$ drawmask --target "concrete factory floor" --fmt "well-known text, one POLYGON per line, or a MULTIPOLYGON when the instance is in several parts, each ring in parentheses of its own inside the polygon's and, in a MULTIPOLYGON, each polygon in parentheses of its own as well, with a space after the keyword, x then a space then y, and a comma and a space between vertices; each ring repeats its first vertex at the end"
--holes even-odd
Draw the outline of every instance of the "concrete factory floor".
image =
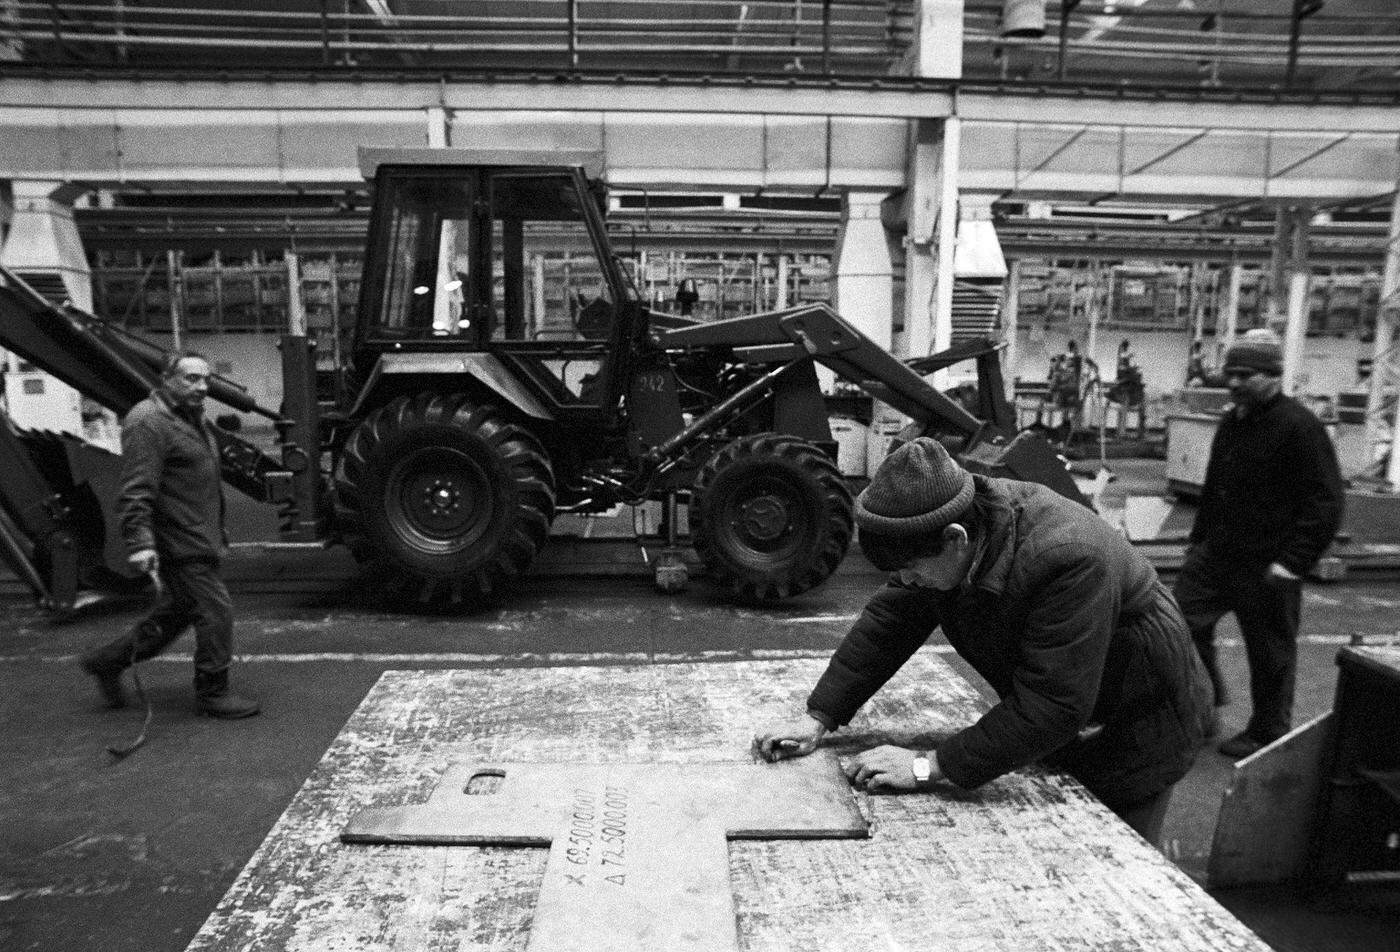
MULTIPOLYGON (((107 606, 58 625, 38 612, 18 584, 0 584, 0 829, 0 948, 14 952, 102 949, 106 952, 173 952, 184 949, 375 680, 386 669, 728 661, 776 653, 826 655, 882 577, 855 553, 822 589, 768 609, 739 608, 702 580, 680 595, 658 595, 645 577, 588 578, 536 575, 504 606, 458 617, 416 617, 382 610, 343 550, 291 553, 241 549, 231 560, 229 574, 237 611, 236 686, 262 700, 264 714, 243 722, 222 723, 193 716, 188 639, 177 644, 169 657, 144 665, 143 677, 155 711, 147 746, 115 764, 104 750, 137 734, 143 710, 105 711, 75 661, 81 651, 121 630, 137 616, 140 605, 107 606)), ((1280 952, 1393 952, 1400 948, 1400 904, 1393 884, 1389 893, 1320 897, 1289 886, 1214 891, 1213 895, 1280 952)), ((1392 577, 1354 577, 1335 585, 1307 585, 1296 723, 1331 709, 1338 649, 1355 632, 1374 638, 1396 636, 1400 589, 1392 577)), ((1229 762, 1210 747, 1179 787, 1165 826, 1165 852, 1198 880, 1203 877, 1229 762)), ((1223 712, 1226 737, 1247 719, 1246 666, 1237 628, 1227 619, 1221 630, 1224 661, 1238 700, 1223 712)), ((245 538, 261 529, 245 520, 238 527, 245 538)))

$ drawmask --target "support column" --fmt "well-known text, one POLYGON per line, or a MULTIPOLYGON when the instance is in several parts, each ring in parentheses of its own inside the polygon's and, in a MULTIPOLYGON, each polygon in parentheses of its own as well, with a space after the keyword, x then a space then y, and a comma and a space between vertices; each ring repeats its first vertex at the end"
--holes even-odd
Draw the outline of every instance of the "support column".
POLYGON ((881 204, 885 194, 872 192, 849 192, 843 197, 842 218, 834 267, 835 280, 834 299, 837 313, 884 349, 889 350, 892 342, 893 320, 893 268, 881 215, 881 204))
MULTIPOLYGON (((19 15, 19 5, 18 0, 0 0, 0 23, 16 29, 19 15)), ((22 41, 18 40, 5 39, 0 41, 0 61, 20 61, 23 57, 23 48, 22 41)))
MULTIPOLYGON (((957 186, 960 126, 957 118, 917 121, 909 162, 905 278, 905 323, 909 357, 926 356, 951 346, 952 308, 957 232, 958 198, 957 186)), ((940 374, 935 376, 935 386, 940 385, 940 374)))
MULTIPOLYGON (((7 237, 0 251, 0 262, 55 303, 69 302, 83 311, 93 311, 92 277, 73 214, 73 201, 89 189, 54 181, 12 181, 13 212, 7 237)), ((9 414, 20 427, 52 430, 86 437, 114 449, 115 419, 92 404, 89 411, 93 426, 85 429, 83 401, 75 389, 39 370, 20 372, 17 358, 5 354, 5 391, 9 414)))
MULTIPOLYGON (((958 179, 960 148, 960 120, 954 116, 943 120, 943 132, 938 185, 938 236, 936 244, 937 267, 934 294, 933 333, 932 348, 927 352, 936 353, 952 345, 952 308, 955 273, 955 259, 958 219, 958 179)), ((939 375, 934 376, 935 387, 943 383, 939 375)))
POLYGON ((1265 325, 1279 335, 1283 343, 1284 371, 1282 381, 1283 392, 1292 395, 1300 383, 1301 365, 1308 318, 1308 286, 1310 275, 1308 261, 1308 228, 1310 210, 1307 206, 1278 208, 1270 269, 1270 283, 1265 325))
POLYGON ((1007 399, 1012 402, 1014 408, 1016 375, 1019 356, 1019 298, 1021 261, 1019 259, 1008 262, 1008 270, 1005 302, 1003 310, 1003 322, 1006 345, 1003 378, 1007 399))
POLYGON ((1377 446, 1389 445, 1389 459, 1383 475, 1389 491, 1400 493, 1400 395, 1388 397, 1387 390, 1400 386, 1400 355, 1396 352, 1400 341, 1400 193, 1393 201, 1376 326, 1366 421, 1366 445, 1368 454, 1374 452, 1377 446), (1387 415, 1390 419, 1388 434, 1386 428, 1387 415))
POLYGON ((13 215, 8 236, 0 254, 0 262, 24 278, 28 275, 59 276, 66 298, 76 307, 90 312, 93 307, 92 277, 73 214, 73 202, 90 189, 54 181, 34 181, 14 180, 13 185, 13 215))
POLYGON ((450 146, 451 142, 449 117, 447 111, 444 107, 438 106, 427 108, 427 145, 431 148, 445 148, 450 146))
POLYGON ((914 39, 899 66, 899 71, 906 75, 935 78, 958 79, 962 74, 962 63, 964 0, 917 0, 914 11, 914 39))
POLYGON ((1309 315, 1309 295, 1310 273, 1308 257, 1308 229, 1310 210, 1306 207, 1289 209, 1288 280, 1287 314, 1283 337, 1284 345, 1283 350, 1284 362, 1283 389, 1286 394, 1293 395, 1303 382, 1302 360, 1309 315))
POLYGON ((1230 263, 1227 274, 1227 292, 1224 306, 1217 318, 1217 333, 1216 346, 1218 351, 1217 360, 1233 343, 1238 331, 1238 319, 1242 279, 1242 266, 1237 261, 1230 263))

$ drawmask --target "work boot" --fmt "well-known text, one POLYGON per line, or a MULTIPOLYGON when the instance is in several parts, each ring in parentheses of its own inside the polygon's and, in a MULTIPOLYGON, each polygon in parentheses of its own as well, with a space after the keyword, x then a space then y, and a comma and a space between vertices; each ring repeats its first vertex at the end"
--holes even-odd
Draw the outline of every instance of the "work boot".
POLYGON ((83 670, 95 679, 101 697, 108 708, 119 709, 126 706, 127 698, 122 679, 122 669, 112 667, 91 654, 82 657, 80 664, 83 670))
POLYGON ((255 701, 230 692, 217 695, 198 697, 198 710, 201 715, 222 719, 239 719, 254 716, 260 712, 260 705, 255 701))
POLYGON ((1246 732, 1242 732, 1222 743, 1218 747, 1219 753, 1237 760, 1250 756, 1266 746, 1266 742, 1256 739, 1246 732))
POLYGON ((218 675, 197 675, 195 680, 198 712, 202 715, 222 719, 239 719, 254 716, 260 712, 260 705, 254 700, 240 696, 229 690, 227 672, 222 672, 218 675))

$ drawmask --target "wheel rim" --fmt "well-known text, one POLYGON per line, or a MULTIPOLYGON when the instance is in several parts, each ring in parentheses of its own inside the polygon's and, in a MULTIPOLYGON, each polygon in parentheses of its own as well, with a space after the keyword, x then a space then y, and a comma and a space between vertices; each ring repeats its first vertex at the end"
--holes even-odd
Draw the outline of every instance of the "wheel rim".
POLYGON ((755 481, 742 492, 735 495, 726 505, 719 524, 725 527, 734 547, 751 558, 764 562, 779 562, 792 555, 801 543, 807 521, 806 508, 799 493, 786 481, 772 477, 755 481))
POLYGON ((460 450, 446 447, 431 447, 414 451, 394 466, 386 486, 385 509, 389 524, 404 542, 422 551, 437 554, 459 551, 473 545, 485 532, 495 512, 490 475, 476 460, 460 450))

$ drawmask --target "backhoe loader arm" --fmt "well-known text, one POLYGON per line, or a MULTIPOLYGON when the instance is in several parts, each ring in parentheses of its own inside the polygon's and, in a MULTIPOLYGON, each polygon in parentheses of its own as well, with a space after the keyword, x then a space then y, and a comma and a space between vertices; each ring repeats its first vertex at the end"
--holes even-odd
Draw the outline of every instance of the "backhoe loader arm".
MULTIPOLYGON (((159 382, 159 368, 166 355, 164 350, 76 308, 55 306, 10 271, 0 266, 0 346, 11 351, 119 415, 123 416, 159 382)), ((261 502, 268 498, 269 475, 285 470, 283 464, 236 436, 216 427, 224 481, 261 502)), ((221 378, 211 381, 210 397, 240 411, 258 413, 280 423, 282 417, 257 405, 241 387, 221 378)))
POLYGON ((922 424, 952 430, 967 437, 969 446, 980 438, 986 424, 935 389, 914 371, 868 338, 825 305, 819 303, 678 329, 652 329, 652 340, 658 346, 668 349, 728 346, 741 358, 763 363, 794 359, 805 353, 870 394, 922 424))

